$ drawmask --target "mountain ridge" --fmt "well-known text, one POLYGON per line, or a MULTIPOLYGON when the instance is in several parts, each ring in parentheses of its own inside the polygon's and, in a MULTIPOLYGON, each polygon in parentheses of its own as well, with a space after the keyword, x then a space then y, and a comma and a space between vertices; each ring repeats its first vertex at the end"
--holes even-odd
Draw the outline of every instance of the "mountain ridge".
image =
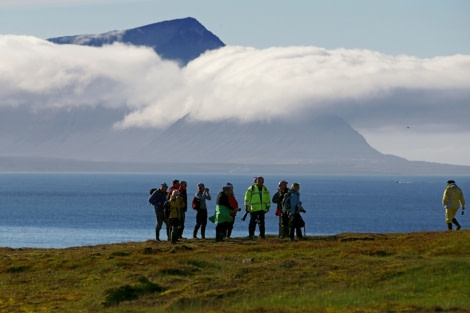
POLYGON ((58 44, 73 44, 100 47, 104 45, 109 45, 115 42, 119 42, 139 46, 145 46, 153 48, 156 53, 164 59, 172 60, 186 65, 190 61, 196 58, 207 50, 217 49, 226 45, 220 39, 207 29, 195 19, 191 17, 159 22, 146 25, 126 30, 115 30, 99 34, 65 36, 50 38, 46 40, 58 44))
MULTIPOLYGON (((163 130, 153 129, 116 129, 112 127, 128 113, 122 109, 88 108, 75 108, 65 111, 44 110, 33 113, 10 108, 1 110, 0 119, 0 146, 3 151, 0 155, 0 171, 63 171, 165 172, 169 171, 188 172, 198 171, 243 173, 248 172, 286 172, 304 174, 398 174, 403 175, 470 174, 470 166, 465 166, 406 160, 396 156, 383 154, 369 145, 363 136, 342 119, 336 116, 310 116, 307 111, 301 118, 294 121, 283 119, 245 123, 233 120, 209 121, 194 121, 187 115, 163 130)), ((123 31, 113 31, 96 35, 82 35, 51 38, 50 41, 62 44, 104 45, 114 42, 122 42, 152 47, 158 53, 171 60, 179 60, 185 65, 205 51, 222 47, 224 43, 193 18, 186 18, 156 23, 123 31), (189 54, 183 55, 182 47, 193 46, 195 42, 199 43, 189 54), (165 53, 157 43, 156 36, 170 47, 165 53), (151 34, 162 32, 159 37, 151 34)))

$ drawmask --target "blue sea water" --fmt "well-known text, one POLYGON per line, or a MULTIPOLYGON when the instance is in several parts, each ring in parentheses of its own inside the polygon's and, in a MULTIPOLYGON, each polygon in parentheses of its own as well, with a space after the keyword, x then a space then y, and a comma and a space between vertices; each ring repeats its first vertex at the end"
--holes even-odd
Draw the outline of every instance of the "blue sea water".
MULTIPOLYGON (((153 207, 148 203, 149 189, 165 182, 170 185, 173 179, 186 180, 188 184, 188 199, 197 191, 197 182, 204 182, 211 190, 213 200, 209 202, 209 216, 214 212, 216 195, 228 181, 234 185, 236 198, 242 208, 244 192, 251 184, 253 175, 243 174, 79 174, 34 174, 4 173, 0 176, 0 247, 18 248, 23 247, 57 248, 148 240, 154 239, 155 219, 153 207)), ((301 186, 301 199, 307 212, 303 216, 306 222, 306 235, 328 235, 346 232, 381 233, 431 231, 445 231, 444 212, 441 203, 442 193, 448 179, 453 178, 463 190, 465 195, 470 194, 470 177, 449 177, 422 176, 412 177, 378 176, 293 176, 263 175, 271 196, 276 191, 278 180, 285 179, 290 183, 299 182, 301 186)), ((266 230, 268 234, 278 234, 278 223, 274 206, 266 217, 266 230)), ((245 237, 248 233, 248 221, 242 222, 240 214, 236 219, 233 237, 245 237)), ((190 207, 187 213, 184 237, 191 238, 195 220, 195 213, 190 207)), ((207 237, 215 237, 215 225, 208 221, 207 237)), ((466 216, 458 215, 463 228, 470 226, 466 216)))

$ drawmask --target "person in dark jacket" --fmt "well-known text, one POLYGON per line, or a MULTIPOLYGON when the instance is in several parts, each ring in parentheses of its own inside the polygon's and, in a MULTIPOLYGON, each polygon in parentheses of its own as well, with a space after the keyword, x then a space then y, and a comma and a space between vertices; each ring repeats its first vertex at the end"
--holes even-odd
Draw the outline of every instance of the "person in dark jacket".
POLYGON ((168 187, 166 183, 161 183, 160 188, 153 191, 148 201, 154 206, 156 220, 155 235, 156 241, 160 241, 160 231, 164 222, 166 227, 167 233, 168 238, 169 236, 168 220, 165 218, 164 212, 163 205, 167 198, 167 189, 168 187))
POLYGON ((289 212, 284 211, 282 207, 282 202, 285 195, 289 192, 289 188, 287 186, 287 181, 281 180, 278 184, 278 188, 277 192, 273 195, 272 202, 277 204, 277 208, 275 213, 279 218, 279 238, 287 238, 289 235, 289 212))

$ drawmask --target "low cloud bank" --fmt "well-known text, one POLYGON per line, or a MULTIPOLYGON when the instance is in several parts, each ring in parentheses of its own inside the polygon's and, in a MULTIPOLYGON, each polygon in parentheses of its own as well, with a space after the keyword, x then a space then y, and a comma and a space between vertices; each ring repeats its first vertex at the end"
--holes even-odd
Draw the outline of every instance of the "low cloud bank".
POLYGON ((282 118, 297 118, 326 113, 340 116, 365 133, 384 133, 394 127, 411 127, 424 133, 457 131, 470 134, 470 111, 468 107, 470 100, 470 55, 457 55, 422 59, 407 55, 391 56, 368 50, 352 50, 344 49, 328 50, 313 46, 275 47, 261 50, 248 47, 230 46, 205 53, 182 69, 175 63, 163 60, 149 48, 117 44, 100 48, 71 45, 57 45, 31 36, 0 35, 0 107, 39 112, 44 109, 68 110, 80 107, 101 107, 121 110, 126 113, 114 126, 123 129, 137 127, 164 128, 186 115, 197 122, 228 119, 244 122, 282 118))

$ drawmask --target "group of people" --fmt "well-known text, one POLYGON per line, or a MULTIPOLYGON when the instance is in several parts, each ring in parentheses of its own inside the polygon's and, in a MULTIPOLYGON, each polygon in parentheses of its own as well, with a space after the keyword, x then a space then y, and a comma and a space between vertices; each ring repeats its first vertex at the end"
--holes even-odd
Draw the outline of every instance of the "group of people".
MULTIPOLYGON (((253 184, 247 188, 244 197, 245 214, 242 219, 243 221, 249 213, 250 217, 248 228, 248 239, 254 239, 256 227, 258 224, 260 238, 265 239, 265 214, 269 212, 271 206, 271 202, 277 205, 275 215, 279 217, 279 237, 294 241, 296 235, 298 240, 305 239, 301 229, 306 225, 299 213, 306 213, 300 200, 300 183, 293 183, 289 189, 287 181, 283 180, 278 183, 278 188, 271 199, 269 190, 264 184, 264 177, 254 177, 253 184)), ((195 240, 200 230, 200 238, 204 240, 208 220, 216 224, 216 241, 222 241, 226 238, 230 238, 237 213, 241 210, 234 194, 234 186, 228 182, 217 195, 216 204, 214 215, 208 217, 207 200, 212 201, 209 189, 202 182, 197 185, 198 190, 191 201, 191 206, 196 212, 196 222, 192 236, 195 240)), ((169 190, 166 183, 162 183, 159 189, 151 189, 149 201, 155 208, 156 223, 155 234, 156 241, 160 241, 160 231, 165 223, 168 240, 175 244, 183 235, 186 213, 188 208, 187 181, 174 180, 169 190)), ((457 186, 454 180, 449 180, 443 194, 442 203, 445 209, 445 218, 449 231, 455 225, 457 230, 462 229, 455 216, 461 205, 463 216, 465 208, 465 202, 462 190, 457 186)))
MULTIPOLYGON (((156 219, 155 237, 156 241, 160 241, 160 231, 165 223, 168 240, 175 244, 183 235, 186 214, 189 203, 196 212, 196 222, 192 235, 193 239, 198 239, 198 234, 200 230, 200 239, 204 239, 208 220, 216 224, 216 241, 221 241, 231 237, 236 215, 241 209, 234 195, 234 186, 228 182, 217 195, 215 211, 213 215, 208 218, 207 200, 212 201, 209 189, 202 182, 197 185, 198 190, 188 204, 187 185, 186 181, 174 180, 169 190, 167 183, 162 183, 158 189, 154 188, 150 190, 149 203, 154 206, 156 219)), ((265 239, 265 214, 269 212, 271 205, 271 201, 277 205, 276 214, 279 218, 279 237, 284 238, 289 237, 290 241, 295 241, 295 233, 299 240, 305 239, 301 229, 305 225, 300 213, 305 211, 300 200, 299 184, 294 182, 289 190, 286 180, 279 181, 278 189, 271 200, 269 189, 264 184, 264 177, 255 177, 252 185, 247 188, 244 197, 245 214, 242 220, 249 214, 250 218, 248 228, 248 238, 253 240, 257 224, 259 229, 259 237, 265 239)))

